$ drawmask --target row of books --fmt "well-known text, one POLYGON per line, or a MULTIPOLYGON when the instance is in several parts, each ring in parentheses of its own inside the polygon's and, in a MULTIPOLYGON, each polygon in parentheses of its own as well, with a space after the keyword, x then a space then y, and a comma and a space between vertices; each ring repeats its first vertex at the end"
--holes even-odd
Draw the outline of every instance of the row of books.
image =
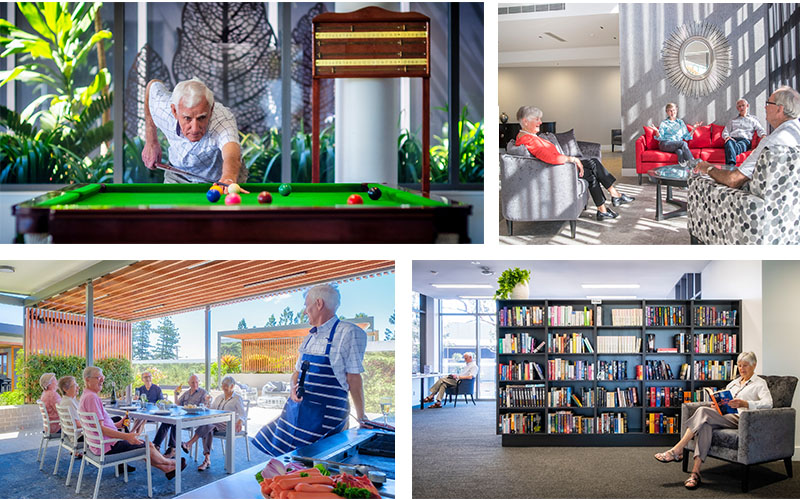
POLYGON ((650 413, 647 415, 646 426, 647 432, 651 434, 672 434, 680 432, 679 417, 675 415, 666 415, 662 413, 650 413))
POLYGON ((641 352, 641 339, 637 336, 598 336, 596 341, 598 353, 637 353, 641 352))
POLYGON ((624 380, 628 379, 627 372, 627 361, 623 360, 617 360, 609 361, 601 360, 597 362, 597 380, 624 380))
MULTIPOLYGON (((636 365, 636 378, 639 380, 669 380, 676 379, 669 364, 663 360, 646 360, 644 365, 636 365)), ((682 363, 679 374, 677 378, 680 379, 688 380, 690 373, 688 363, 682 363)))
POLYGON ((627 432, 627 416, 623 413, 602 413, 595 417, 576 415, 572 410, 565 410, 547 414, 547 429, 550 434, 580 434, 603 433, 623 433, 627 432))
POLYGON ((527 333, 512 333, 503 335, 499 343, 499 354, 527 354, 539 352, 545 345, 544 341, 539 342, 531 335, 527 333))
POLYGON ((651 386, 646 388, 647 396, 647 407, 675 407, 680 406, 683 402, 692 402, 692 392, 683 390, 683 388, 675 387, 663 387, 651 386))
POLYGON ((649 306, 645 308, 645 324, 648 326, 681 326, 686 324, 685 311, 684 306, 649 306))
POLYGON ((697 306, 695 309, 695 326, 736 326, 737 322, 737 310, 719 310, 714 306, 697 306))
POLYGON ((546 402, 545 395, 545 385, 508 385, 500 388, 500 405, 504 407, 544 407, 546 402))
POLYGON ((590 407, 592 406, 594 391, 585 389, 582 390, 581 398, 578 397, 575 390, 571 387, 562 387, 560 388, 551 388, 548 394, 547 401, 548 407, 568 407, 573 406, 584 407, 590 407))
POLYGON ((524 434, 543 433, 542 422, 542 415, 539 413, 509 413, 501 415, 499 424, 500 432, 504 434, 524 434))
POLYGON ((597 392, 597 405, 611 408, 616 407, 632 407, 641 405, 637 387, 619 388, 609 390, 602 387, 598 387, 597 392))
POLYGON ((530 361, 517 362, 512 360, 505 364, 502 363, 498 365, 499 369, 499 376, 501 381, 518 380, 544 380, 544 375, 540 365, 536 362, 530 361))
POLYGON ((731 380, 738 376, 738 368, 734 360, 727 360, 723 361, 717 360, 699 360, 694 362, 694 378, 697 380, 731 380))
POLYGON ((542 307, 536 306, 516 306, 512 307, 504 307, 499 310, 498 315, 499 326, 542 326, 544 323, 544 311, 542 307))
POLYGON ((595 353, 588 338, 583 336, 581 333, 573 332, 574 333, 552 334, 548 334, 548 352, 553 353, 595 353))
MULTIPOLYGON (((642 309, 611 309, 611 326, 642 326, 642 309)), ((602 318, 602 306, 598 306, 598 317, 602 318)))
POLYGON ((595 380, 595 370, 594 363, 583 360, 568 361, 560 358, 548 360, 548 380, 595 380))
POLYGON ((572 306, 550 306, 548 309, 548 324, 551 326, 593 326, 593 312, 591 306, 584 306, 581 310, 572 306))
POLYGON ((729 333, 717 333, 715 334, 695 334, 694 339, 694 345, 695 353, 733 353, 737 352, 737 335, 729 333))

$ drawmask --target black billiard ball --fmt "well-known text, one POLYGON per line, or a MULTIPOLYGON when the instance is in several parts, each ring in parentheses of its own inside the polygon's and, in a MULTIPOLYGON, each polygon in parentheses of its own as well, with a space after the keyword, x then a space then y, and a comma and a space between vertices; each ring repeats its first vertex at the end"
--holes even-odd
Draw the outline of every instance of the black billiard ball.
POLYGON ((368 194, 369 198, 373 200, 379 200, 382 194, 381 190, 377 187, 373 187, 369 189, 368 194))
POLYGON ((107 187, 105 183, 102 183, 101 182, 99 191, 101 192, 105 192, 107 191, 107 187))

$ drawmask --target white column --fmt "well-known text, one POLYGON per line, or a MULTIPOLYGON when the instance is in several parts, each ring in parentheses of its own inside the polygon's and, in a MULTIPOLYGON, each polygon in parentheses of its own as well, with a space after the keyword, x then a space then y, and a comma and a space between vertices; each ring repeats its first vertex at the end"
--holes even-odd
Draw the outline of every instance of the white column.
MULTIPOLYGON (((400 80, 391 78, 356 79, 335 79, 336 147, 336 167, 335 182, 375 182, 397 185, 397 140, 399 133, 398 123, 400 108, 400 80)), ((400 11, 399 3, 336 3, 336 12, 351 12, 367 6, 376 6, 395 11, 400 11)))

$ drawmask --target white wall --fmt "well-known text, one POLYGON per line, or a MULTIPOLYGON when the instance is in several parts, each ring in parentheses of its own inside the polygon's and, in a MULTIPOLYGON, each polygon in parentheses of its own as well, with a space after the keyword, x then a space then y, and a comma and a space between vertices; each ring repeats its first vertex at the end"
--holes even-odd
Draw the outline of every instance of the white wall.
MULTIPOLYGON (((800 261, 765 261, 763 265, 764 333, 764 354, 759 363, 763 363, 764 370, 771 374, 792 375, 800 378, 800 364, 797 357, 800 352, 800 329, 797 311, 800 300, 800 261)), ((800 397, 796 389, 793 401, 793 407, 798 410, 795 436, 795 459, 800 456, 800 397)))
POLYGON ((498 78, 499 111, 504 112, 509 116, 509 122, 516 122, 516 110, 523 105, 533 105, 543 110, 543 121, 557 121, 557 132, 563 132, 574 128, 576 136, 579 140, 594 142, 609 146, 611 142, 611 129, 621 128, 620 67, 559 67, 553 68, 529 67, 527 68, 500 68, 498 78))

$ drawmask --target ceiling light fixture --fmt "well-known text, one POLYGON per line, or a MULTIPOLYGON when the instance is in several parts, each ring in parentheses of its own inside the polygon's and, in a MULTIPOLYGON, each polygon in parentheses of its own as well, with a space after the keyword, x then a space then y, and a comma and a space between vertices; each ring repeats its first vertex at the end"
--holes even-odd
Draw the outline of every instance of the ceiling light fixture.
POLYGON ((13 273, 15 272, 15 268, 13 266, 7 265, 0 265, 0 272, 7 273, 13 273))
POLYGON ((105 295, 98 296, 93 298, 93 300, 97 300, 102 299, 109 296, 111 294, 103 294, 105 295))
POLYGON ((471 261, 471 264, 474 265, 480 265, 480 262, 478 261, 471 261))
POLYGON ((482 266, 482 269, 481 274, 484 276, 491 276, 495 273, 486 266, 482 266))
POLYGON ((152 306, 136 310, 132 311, 135 313, 138 313, 152 310, 165 307, 165 305, 164 304, 160 304, 158 305, 152 306))
POLYGON ((551 32, 545 32, 544 35, 546 35, 560 42, 566 42, 566 40, 556 35, 551 32))
POLYGON ((630 300, 637 299, 637 297, 632 295, 633 296, 613 295, 587 295, 586 298, 591 300, 592 299, 625 300, 630 300))
POLYGON ((432 287, 436 288, 459 289, 457 288, 464 289, 469 289, 490 288, 488 289, 495 288, 491 285, 485 284, 431 284, 432 287))
POLYGON ((640 284, 581 284, 582 288, 589 289, 636 289, 640 288, 640 284))
POLYGON ((207 260, 209 261, 205 261, 194 264, 186 268, 187 270, 191 270, 216 262, 215 260, 207 260))
POLYGON ((300 272, 275 278, 264 280, 259 281, 243 285, 244 288, 254 287, 275 282, 289 279, 303 276, 307 274, 306 270, 300 272))
POLYGON ((494 297, 493 295, 485 296, 469 296, 463 295, 465 296, 459 296, 459 298, 464 299, 475 299, 479 300, 484 299, 493 299, 494 297))

